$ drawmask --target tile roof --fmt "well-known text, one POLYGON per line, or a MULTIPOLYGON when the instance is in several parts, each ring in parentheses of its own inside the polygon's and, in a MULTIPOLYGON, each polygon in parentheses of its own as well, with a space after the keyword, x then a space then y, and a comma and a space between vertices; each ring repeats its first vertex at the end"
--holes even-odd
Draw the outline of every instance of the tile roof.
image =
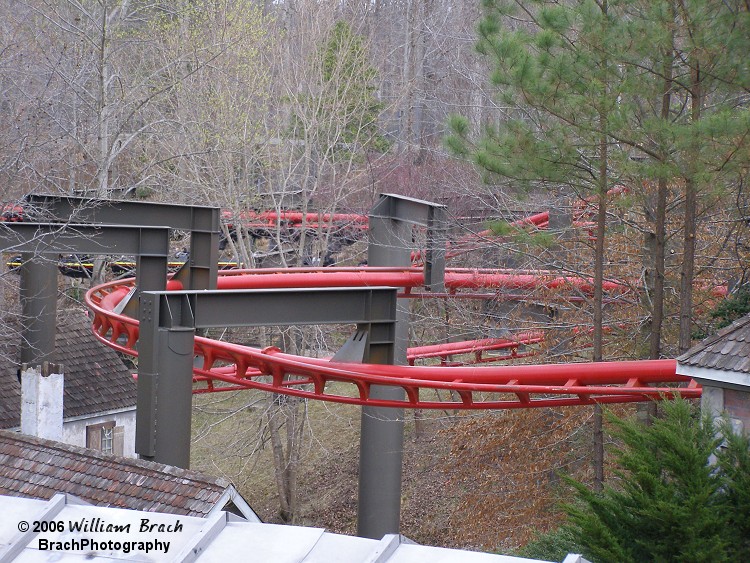
POLYGON ((49 500, 56 492, 68 493, 97 506, 116 507, 147 511, 155 511, 188 516, 205 517, 220 501, 225 504, 227 491, 236 492, 228 481, 192 471, 143 460, 118 457, 93 450, 29 436, 6 430, 0 430, 0 495, 5 495, 49 500))
POLYGON ((706 339, 676 359, 679 363, 687 366, 745 373, 750 373, 750 315, 739 319, 729 326, 721 330, 716 334, 706 339))
MULTIPOLYGON (((64 418, 88 415, 96 413, 135 407, 138 388, 129 371, 114 351, 101 343, 93 335, 90 322, 83 311, 68 311, 58 314, 55 354, 55 362, 63 365, 65 372, 64 395, 64 418)), ((12 428, 20 426, 21 388, 17 378, 20 343, 15 339, 2 343, 3 355, 16 360, 0 364, 0 428, 12 428)))

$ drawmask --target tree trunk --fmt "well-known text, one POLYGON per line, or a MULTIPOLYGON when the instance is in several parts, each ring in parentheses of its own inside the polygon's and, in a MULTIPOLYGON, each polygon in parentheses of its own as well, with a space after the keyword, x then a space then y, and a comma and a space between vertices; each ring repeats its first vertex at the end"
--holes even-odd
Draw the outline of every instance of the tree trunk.
POLYGON ((107 95, 109 76, 109 64, 107 58, 108 26, 107 2, 103 2, 102 10, 99 34, 98 57, 97 122, 98 159, 97 168, 97 197, 104 199, 108 198, 109 188, 109 109, 107 95))
POLYGON ((280 396, 276 394, 271 394, 271 403, 268 408, 268 420, 270 439, 274 462, 274 473, 280 505, 280 510, 279 514, 282 521, 287 522, 291 521, 293 514, 292 508, 290 504, 289 489, 287 481, 286 459, 284 452, 281 436, 281 409, 277 403, 280 399, 280 396))
MULTIPOLYGON (((606 137, 603 135, 600 145, 600 187, 598 201, 598 207, 595 249, 594 286, 594 315, 593 338, 593 361, 598 362, 603 361, 603 303, 604 241, 606 226, 607 198, 607 148, 606 137)), ((602 406, 597 403, 594 407, 593 430, 594 470, 594 490, 602 490, 604 482, 604 444, 602 410, 602 406)))
POLYGON ((419 0, 406 0, 405 7, 405 16, 403 54, 402 82, 404 90, 404 98, 401 106, 401 110, 398 143, 398 152, 401 153, 410 149, 412 141, 411 135, 413 126, 412 121, 413 115, 414 95, 412 66, 412 62, 414 47, 415 24, 414 19, 414 3, 419 0))
POLYGON ((418 4, 415 10, 416 17, 414 35, 414 83, 416 91, 412 100, 413 122, 413 141, 417 148, 417 153, 414 160, 416 164, 422 164, 426 158, 425 133, 425 122, 427 109, 426 104, 426 99, 428 88, 428 83, 426 53, 427 36, 425 30, 425 23, 430 16, 428 2, 424 0, 417 0, 418 4))
MULTIPOLYGON (((654 275, 653 297, 652 295, 653 308, 651 326, 651 334, 649 355, 650 359, 659 359, 661 355, 661 340, 664 312, 665 267, 666 219, 666 212, 668 189, 668 183, 666 178, 662 177, 658 179, 655 224, 654 275)), ((670 116, 673 82, 674 52, 674 27, 669 48, 665 53, 663 69, 664 85, 660 115, 661 120, 668 124, 670 116)), ((668 154, 662 153, 663 162, 668 158, 668 154)), ((672 17, 674 21, 675 15, 673 4, 672 17)))
POLYGON ((298 492, 297 488, 303 432, 304 432, 306 403, 300 399, 272 393, 267 413, 270 439, 274 463, 274 473, 279 501, 279 516, 286 523, 293 523, 297 520, 298 504, 298 492))
MULTIPOLYGON (((687 176, 685 180, 685 200, 683 242, 683 256, 681 273, 680 296, 680 313, 679 352, 684 354, 692 345, 692 323, 693 289, 695 254, 695 242, 697 207, 697 188, 696 183, 698 155, 700 147, 693 144, 687 167, 687 176)), ((701 73, 699 61, 693 60, 691 75, 691 121, 696 126, 701 118, 702 94, 701 73)))
MULTIPOLYGON (((653 285, 651 293, 652 308, 649 353, 649 359, 659 359, 661 355, 661 344, 664 313, 665 269, 666 248, 666 213, 668 189, 668 182, 666 178, 659 177, 657 184, 654 243, 653 254, 654 258, 653 267, 653 285)), ((664 85, 660 117, 666 124, 669 120, 673 85, 674 30, 669 50, 664 54, 664 63, 663 67, 664 85)), ((642 411, 646 423, 650 423, 657 413, 657 403, 651 400, 642 411)), ((660 150, 662 162, 666 161, 668 155, 660 150)))
MULTIPOLYGON (((294 523, 297 517, 298 507, 298 493, 297 488, 302 440, 304 434, 306 402, 298 398, 272 393, 267 412, 270 438, 274 462, 274 473, 279 499, 280 517, 286 523, 294 523)), ((299 353, 303 349, 302 334, 295 329, 291 329, 291 334, 283 332, 284 348, 294 353, 299 353)))
MULTIPOLYGON (((603 289, 604 273, 608 178, 609 165, 608 160, 607 115, 603 107, 599 111, 599 121, 600 135, 599 144, 598 203, 594 265, 594 300, 593 323, 593 361, 598 362, 603 361, 603 289)), ((594 462, 594 490, 602 490, 604 482, 604 441, 603 432, 602 407, 597 403, 594 407, 593 434, 594 462)), ((606 1, 603 6, 603 10, 606 14, 607 8, 606 1)), ((606 67, 608 61, 604 60, 602 65, 606 67)))

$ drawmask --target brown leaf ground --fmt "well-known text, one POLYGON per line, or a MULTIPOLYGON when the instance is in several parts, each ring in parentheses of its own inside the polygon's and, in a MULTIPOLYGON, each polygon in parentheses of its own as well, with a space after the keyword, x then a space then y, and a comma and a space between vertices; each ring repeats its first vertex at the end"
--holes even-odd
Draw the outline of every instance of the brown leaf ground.
MULTIPOLYGON (((565 473, 586 481, 591 477, 591 407, 453 415, 446 412, 425 412, 416 426, 413 412, 407 412, 403 471, 401 533, 420 544, 509 553, 532 538, 536 530, 546 530, 559 524, 558 501, 567 494, 558 475, 565 473)), ((307 413, 309 425, 298 484, 300 503, 296 524, 325 528, 334 533, 356 534, 356 519, 359 436, 359 408, 311 401, 307 413)), ((256 408, 245 408, 219 425, 193 446, 193 466, 232 479, 264 521, 280 522, 269 447, 255 444, 257 452, 250 456, 250 430, 263 427, 256 408), (247 440, 239 440, 240 428, 247 431, 247 440)), ((209 408, 195 415, 194 433, 203 427, 209 408)), ((619 407, 621 414, 631 413, 634 407, 619 407)), ((248 402, 238 394, 234 401, 248 402)), ((196 403, 212 399, 196 398, 196 403)))

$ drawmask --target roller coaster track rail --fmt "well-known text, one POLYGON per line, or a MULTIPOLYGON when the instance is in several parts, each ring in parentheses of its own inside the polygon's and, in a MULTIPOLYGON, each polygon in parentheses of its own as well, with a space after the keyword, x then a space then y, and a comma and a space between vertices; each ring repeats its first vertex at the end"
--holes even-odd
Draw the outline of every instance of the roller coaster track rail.
MULTIPOLYGON (((203 360, 193 373, 193 394, 253 389, 305 398, 357 405, 429 409, 508 409, 639 402, 677 397, 696 398, 701 396, 701 387, 688 377, 676 374, 676 360, 653 360, 533 365, 455 365, 403 366, 347 363, 288 354, 274 347, 258 348, 196 336, 194 353, 203 360), (399 387, 405 391, 405 400, 374 399, 370 390, 375 384, 399 387)), ((282 287, 387 286, 409 289, 423 283, 420 270, 412 268, 324 268, 219 272, 218 289, 241 289, 282 287)), ((137 356, 138 320, 113 312, 134 286, 134 280, 119 280, 94 287, 87 292, 86 301, 92 312, 95 336, 105 344, 125 354, 137 356)), ((445 274, 446 290, 455 293, 466 289, 547 287, 557 289, 574 288, 578 291, 589 291, 590 280, 546 275, 542 272, 449 270, 445 274)), ((521 333, 502 342, 492 339, 466 343, 453 353, 477 352, 494 348, 513 348, 539 342, 538 333, 521 333)), ((411 358, 444 357, 433 345, 413 349, 411 358)), ((611 293, 626 293, 628 287, 612 282, 611 293)), ((170 281, 167 289, 181 289, 178 282, 170 281)))

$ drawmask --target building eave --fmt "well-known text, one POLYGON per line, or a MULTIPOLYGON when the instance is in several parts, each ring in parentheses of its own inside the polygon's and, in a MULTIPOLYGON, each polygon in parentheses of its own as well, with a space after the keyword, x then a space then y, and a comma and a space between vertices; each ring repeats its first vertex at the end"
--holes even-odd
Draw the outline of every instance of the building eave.
POLYGON ((676 374, 691 377, 702 385, 711 385, 747 391, 750 390, 750 374, 742 372, 731 371, 700 367, 684 364, 677 362, 676 374))

